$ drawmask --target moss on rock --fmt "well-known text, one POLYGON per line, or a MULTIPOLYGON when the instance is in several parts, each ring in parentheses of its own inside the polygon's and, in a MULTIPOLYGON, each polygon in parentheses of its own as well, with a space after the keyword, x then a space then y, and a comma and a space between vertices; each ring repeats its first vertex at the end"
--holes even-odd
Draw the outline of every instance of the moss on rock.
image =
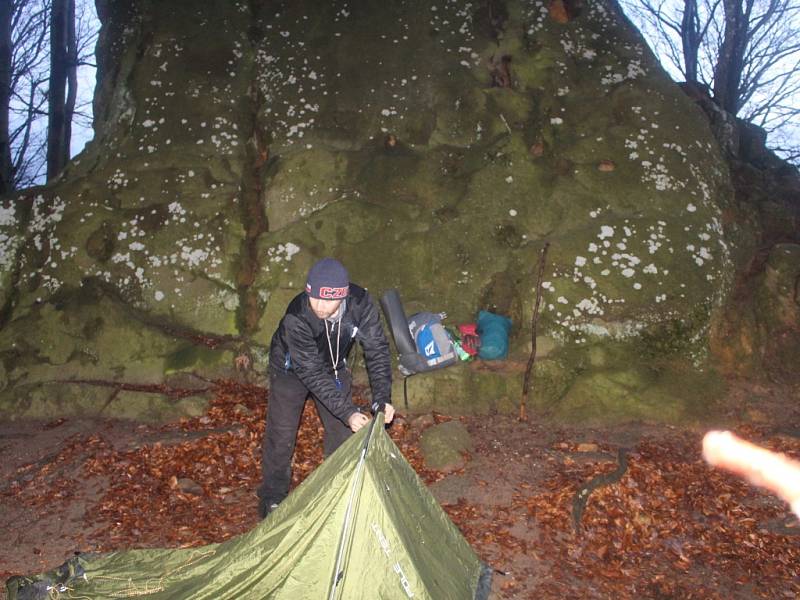
MULTIPOLYGON (((412 404, 457 412, 512 411, 520 395, 521 375, 515 369, 527 359, 539 250, 550 241, 538 333, 553 342, 537 368, 534 403, 569 412, 592 392, 580 370, 596 371, 612 414, 651 414, 655 406, 637 404, 632 397, 671 387, 667 377, 635 382, 625 378, 649 373, 646 364, 687 356, 703 369, 710 321, 729 293, 740 235, 720 217, 731 193, 726 166, 699 110, 669 81, 613 3, 591 2, 568 24, 554 23, 536 2, 510 0, 502 32, 488 21, 484 7, 438 0, 424 5, 367 3, 348 11, 334 4, 289 3, 277 12, 256 3, 202 5, 185 1, 107 6, 100 50, 97 138, 54 185, 25 196, 30 217, 6 224, 10 203, 5 202, 0 223, 0 287, 8 317, 0 334, 10 390, 49 379, 86 377, 156 382, 174 372, 228 373, 235 343, 261 357, 288 300, 303 288, 306 271, 317 258, 336 255, 377 299, 387 288, 399 288, 409 310, 445 310, 454 322, 472 321, 480 308, 506 313, 514 320, 509 364, 499 371, 460 366, 411 379, 412 404), (189 344, 203 337, 228 340, 219 351, 209 352, 189 344), (7 302, 12 282, 17 288, 14 304, 7 302)), ((765 309, 785 320, 787 307, 764 299, 765 309)), ((668 414, 690 414, 679 397, 668 414)))
POLYGON ((721 379, 713 373, 699 373, 688 364, 662 365, 658 368, 641 364, 632 364, 627 368, 610 368, 594 367, 579 375, 556 409, 556 416, 572 421, 602 423, 638 420, 657 422, 675 423, 701 420, 709 415, 716 399, 720 398, 725 388, 721 379))
POLYGON ((17 395, 13 398, 0 396, 0 415, 9 419, 26 418, 49 419, 65 417, 98 417, 117 418, 156 423, 171 422, 187 417, 195 417, 204 414, 208 406, 208 398, 200 396, 187 397, 175 400, 159 394, 131 391, 119 391, 106 386, 82 384, 43 383, 41 384, 19 386, 17 395))

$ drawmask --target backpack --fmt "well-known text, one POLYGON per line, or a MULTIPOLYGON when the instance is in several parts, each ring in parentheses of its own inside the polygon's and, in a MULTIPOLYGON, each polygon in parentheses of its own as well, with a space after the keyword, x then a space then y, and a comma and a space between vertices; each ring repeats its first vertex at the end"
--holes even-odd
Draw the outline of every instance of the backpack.
POLYGON ((452 339, 442 323, 442 315, 437 313, 422 312, 412 315, 408 320, 408 327, 416 346, 417 351, 429 368, 437 368, 452 364, 458 361, 458 356, 452 339))

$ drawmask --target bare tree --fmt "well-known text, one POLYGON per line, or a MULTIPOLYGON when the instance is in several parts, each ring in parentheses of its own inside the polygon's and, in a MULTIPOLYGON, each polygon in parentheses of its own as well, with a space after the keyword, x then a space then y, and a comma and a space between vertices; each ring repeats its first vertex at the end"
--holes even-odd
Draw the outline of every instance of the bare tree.
POLYGON ((11 89, 12 46, 11 31, 12 11, 11 2, 0 2, 0 195, 13 190, 10 136, 9 127, 9 112, 11 89))
POLYGON ((40 178, 44 166, 43 136, 36 125, 39 119, 46 114, 47 47, 49 0, 12 0, 2 4, 10 10, 10 63, 8 91, 9 103, 8 108, 2 107, 4 117, 8 119, 8 154, 11 172, 6 184, 6 192, 32 184, 40 178))
POLYGON ((761 127, 768 133, 770 145, 777 150, 782 150, 786 158, 797 158, 797 150, 790 147, 800 145, 796 138, 800 135, 794 128, 800 112, 800 3, 796 0, 622 0, 626 11, 640 27, 669 72, 681 74, 687 82, 704 85, 710 92, 713 100, 723 110, 761 127))
POLYGON ((46 77, 41 74, 46 58, 47 13, 48 5, 44 2, 29 2, 25 0, 13 0, 2 3, 3 11, 8 10, 8 37, 3 36, 8 43, 8 55, 3 57, 3 68, 9 69, 4 72, 0 110, 2 114, 0 122, 0 158, 2 162, 4 194, 22 185, 32 183, 41 169, 37 167, 32 149, 38 147, 38 135, 33 129, 33 125, 41 110, 46 77))
POLYGON ((621 0, 626 12, 640 28, 667 70, 675 76, 679 73, 685 81, 709 86, 713 76, 708 67, 714 64, 715 51, 709 46, 718 17, 720 0, 621 0))
MULTIPOLYGON (((0 0, 0 114, 0 187, 5 192, 42 182, 47 168, 50 76, 50 40, 53 0, 0 0), (8 32, 10 63, 4 63, 3 24, 4 9, 9 9, 9 28, 8 32), (8 64, 8 85, 2 85, 4 64, 8 64), (3 90, 8 93, 8 104, 4 104, 3 90)), ((93 66, 94 47, 97 37, 98 23, 93 12, 93 0, 67 0, 61 35, 65 42, 58 54, 65 78, 60 112, 64 115, 61 124, 54 129, 60 139, 58 156, 60 162, 56 172, 62 168, 70 156, 69 148, 73 122, 77 122, 81 128, 91 127, 91 88, 80 89, 76 70, 83 65, 93 66)))

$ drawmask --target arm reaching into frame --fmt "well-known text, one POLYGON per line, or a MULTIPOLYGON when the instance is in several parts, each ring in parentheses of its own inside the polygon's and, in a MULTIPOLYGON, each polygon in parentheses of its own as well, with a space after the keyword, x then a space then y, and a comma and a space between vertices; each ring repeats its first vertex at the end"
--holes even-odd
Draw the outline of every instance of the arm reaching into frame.
POLYGON ((773 452, 746 441, 727 431, 710 431, 703 437, 703 456, 710 465, 717 466, 732 472, 746 479, 755 485, 766 488, 788 502, 794 514, 800 518, 800 462, 791 459, 782 454, 773 452))

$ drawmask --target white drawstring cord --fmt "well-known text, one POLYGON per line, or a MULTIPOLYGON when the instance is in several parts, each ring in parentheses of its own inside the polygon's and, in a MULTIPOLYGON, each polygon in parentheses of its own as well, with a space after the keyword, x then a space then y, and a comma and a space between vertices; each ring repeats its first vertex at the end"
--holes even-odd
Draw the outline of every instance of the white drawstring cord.
POLYGON ((339 361, 341 322, 341 315, 333 327, 337 327, 337 335, 336 354, 334 359, 333 348, 330 339, 330 333, 328 329, 328 320, 325 318, 326 337, 328 344, 330 356, 335 377, 337 384, 337 388, 339 387, 338 368, 337 366, 339 361))

